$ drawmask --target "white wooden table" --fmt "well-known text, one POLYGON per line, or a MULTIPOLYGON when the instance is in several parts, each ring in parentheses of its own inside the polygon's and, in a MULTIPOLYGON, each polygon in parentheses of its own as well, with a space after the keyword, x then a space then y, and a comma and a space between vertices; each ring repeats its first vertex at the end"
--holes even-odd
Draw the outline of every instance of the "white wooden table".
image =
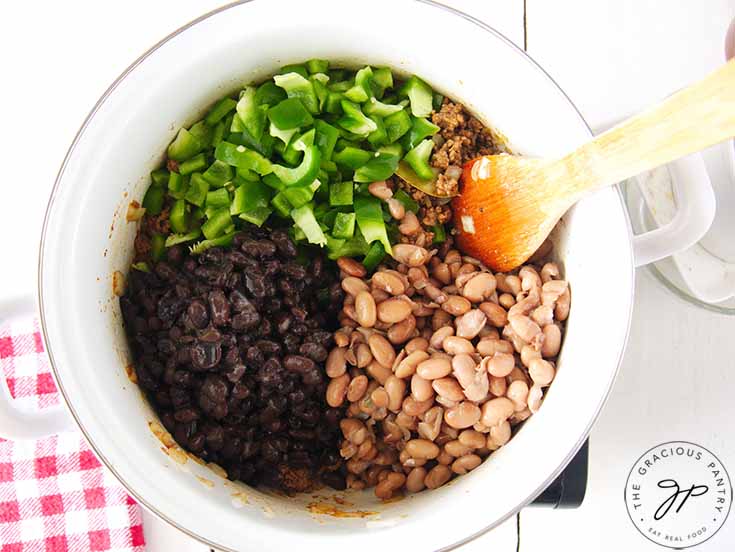
MULTIPOLYGON (((643 538, 630 524, 623 502, 624 481, 632 464, 649 447, 668 440, 692 440, 714 451, 735 476, 735 440, 730 438, 734 385, 731 373, 735 351, 735 320, 695 309, 670 295, 644 270, 637 277, 637 296, 631 338, 619 379, 591 437, 589 487, 583 507, 570 511, 531 509, 522 511, 519 544, 515 518, 461 550, 473 551, 572 551, 663 550, 643 538)), ((82 119, 105 88, 132 60, 169 31, 222 2, 210 0, 99 2, 88 0, 61 3, 49 1, 5 5, 0 24, 0 47, 3 75, 0 97, 3 127, 0 144, 4 162, 0 206, 0 232, 3 248, 0 275, 0 297, 34 291, 36 251, 44 207, 58 166, 82 119)), ((668 0, 445 0, 492 25, 530 53, 551 74, 574 101, 593 128, 600 128, 700 77, 721 62, 724 31, 735 12, 735 0, 668 0)), ((205 548, 146 514, 145 529, 150 552, 175 550, 205 552, 205 548)), ((695 550, 735 550, 735 514, 714 538, 695 550)))

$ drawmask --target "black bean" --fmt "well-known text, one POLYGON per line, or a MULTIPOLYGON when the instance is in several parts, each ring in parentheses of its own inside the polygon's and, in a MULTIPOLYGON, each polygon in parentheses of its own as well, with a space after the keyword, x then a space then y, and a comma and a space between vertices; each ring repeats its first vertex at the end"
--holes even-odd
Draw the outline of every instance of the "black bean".
POLYGON ((221 358, 221 348, 219 343, 198 342, 190 348, 190 355, 192 366, 197 369, 202 370, 207 370, 212 368, 218 364, 221 358))
POLYGON ((202 386, 201 391, 204 394, 215 403, 220 403, 225 401, 229 392, 229 389, 224 379, 216 375, 207 375, 202 386))
POLYGON ((288 370, 302 374, 317 368, 314 361, 306 357, 299 355, 287 355, 284 359, 284 365, 288 370))
POLYGON ((230 318, 230 305, 225 294, 222 290, 214 290, 208 294, 210 316, 213 324, 216 326, 223 326, 229 322, 230 318))
MULTIPOLYGON (((237 383, 243 376, 245 374, 246 368, 243 364, 233 364, 224 372, 225 377, 232 383, 237 383)), ((243 398, 242 396, 237 398, 243 398)))
POLYGON ((195 420, 199 419, 200 415, 196 409, 190 407, 186 407, 176 411, 174 415, 176 421, 186 423, 195 420))
POLYGON ((188 307, 187 312, 189 318, 194 327, 201 329, 207 326, 209 319, 208 311, 204 303, 200 299, 196 299, 191 301, 188 307))
POLYGON ((286 232, 282 230, 274 230, 271 234, 271 238, 281 254, 287 257, 295 257, 297 253, 296 246, 286 232))
MULTIPOLYGON (((233 387, 231 394, 238 399, 244 399, 248 397, 251 392, 249 387, 241 382, 237 382, 233 387)), ((242 410, 242 403, 241 408, 242 410)))
POLYGON ((275 355, 280 354, 281 350, 281 345, 273 340, 260 339, 255 344, 264 354, 269 355, 275 355))
POLYGON ((299 352, 303 355, 309 358, 315 362, 320 363, 325 361, 328 355, 327 349, 321 345, 317 343, 310 342, 306 342, 300 346, 299 352))
POLYGON ((229 298, 232 308, 236 312, 241 312, 245 310, 250 310, 254 312, 255 308, 253 304, 242 291, 236 289, 230 292, 229 298))

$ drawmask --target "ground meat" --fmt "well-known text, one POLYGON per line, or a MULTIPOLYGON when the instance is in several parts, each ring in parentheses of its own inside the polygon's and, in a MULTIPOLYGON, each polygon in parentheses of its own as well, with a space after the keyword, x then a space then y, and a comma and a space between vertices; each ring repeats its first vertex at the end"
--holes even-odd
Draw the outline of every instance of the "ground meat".
POLYGON ((151 248, 151 244, 150 239, 148 236, 138 232, 134 241, 135 258, 136 262, 144 260, 150 252, 151 248))
POLYGON ((172 172, 177 172, 179 171, 179 167, 178 163, 174 160, 172 159, 168 159, 166 165, 168 170, 172 172))
POLYGON ((441 195, 451 196, 456 194, 458 190, 458 179, 457 172, 465 163, 479 156, 497 153, 501 150, 493 139, 491 132, 477 119, 467 112, 462 105, 445 99, 440 110, 432 114, 432 121, 441 129, 437 139, 438 145, 431 158, 431 165, 443 171, 439 175, 436 182, 437 192, 441 195))
POLYGON ((170 233, 170 225, 169 218, 170 208, 164 208, 159 215, 151 216, 145 216, 143 220, 143 225, 149 234, 153 233, 166 234, 170 233))
POLYGON ((450 221, 452 217, 451 205, 447 204, 441 204, 437 203, 429 196, 420 190, 416 189, 399 178, 395 178, 394 183, 414 199, 419 205, 418 218, 425 227, 430 227, 440 223, 444 224, 450 221))

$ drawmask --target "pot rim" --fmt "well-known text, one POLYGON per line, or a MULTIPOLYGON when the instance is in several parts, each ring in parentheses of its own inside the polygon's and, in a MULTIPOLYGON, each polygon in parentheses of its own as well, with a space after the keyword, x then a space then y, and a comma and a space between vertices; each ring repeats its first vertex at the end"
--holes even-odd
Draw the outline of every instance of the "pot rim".
MULTIPOLYGON (((90 447, 101 462, 108 469, 135 500, 158 518, 194 539, 212 548, 226 552, 239 552, 200 536, 163 514, 152 504, 145 500, 119 476, 112 464, 92 440, 81 423, 69 397, 60 380, 47 330, 43 291, 44 253, 46 238, 51 212, 68 163, 77 145, 83 137, 86 129, 96 114, 119 85, 144 61, 171 40, 198 24, 220 13, 255 0, 237 0, 205 13, 173 31, 148 49, 120 73, 100 97, 85 118, 66 153, 58 171, 45 212, 39 247, 37 280, 41 331, 53 378, 64 402, 90 447)), ((635 266, 633 256, 631 222, 620 187, 615 186, 622 212, 627 223, 631 278, 632 284, 623 344, 619 353, 615 369, 612 374, 605 393, 600 399, 594 415, 577 442, 563 461, 525 500, 509 509, 507 513, 492 522, 479 531, 435 552, 448 552, 476 539, 498 526, 527 506, 551 484, 565 468, 584 443, 607 401, 620 369, 629 338, 635 297, 635 266)), ((577 115, 591 137, 593 132, 577 107, 550 74, 526 52, 493 27, 466 13, 433 0, 409 0, 437 8, 477 26, 509 46, 525 63, 529 63, 544 75, 577 115)))

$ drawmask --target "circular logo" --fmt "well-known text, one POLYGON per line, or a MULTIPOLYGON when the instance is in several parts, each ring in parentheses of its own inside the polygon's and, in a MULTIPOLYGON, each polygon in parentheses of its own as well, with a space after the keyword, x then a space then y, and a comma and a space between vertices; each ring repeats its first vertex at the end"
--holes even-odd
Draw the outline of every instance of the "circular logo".
POLYGON ((732 501, 732 486, 728 473, 718 458, 705 448, 693 443, 684 441, 673 441, 658 445, 648 450, 636 461, 627 478, 624 495, 625 502, 630 519, 641 534, 654 543, 674 549, 682 549, 698 545, 712 537, 724 523, 728 516, 732 501))

